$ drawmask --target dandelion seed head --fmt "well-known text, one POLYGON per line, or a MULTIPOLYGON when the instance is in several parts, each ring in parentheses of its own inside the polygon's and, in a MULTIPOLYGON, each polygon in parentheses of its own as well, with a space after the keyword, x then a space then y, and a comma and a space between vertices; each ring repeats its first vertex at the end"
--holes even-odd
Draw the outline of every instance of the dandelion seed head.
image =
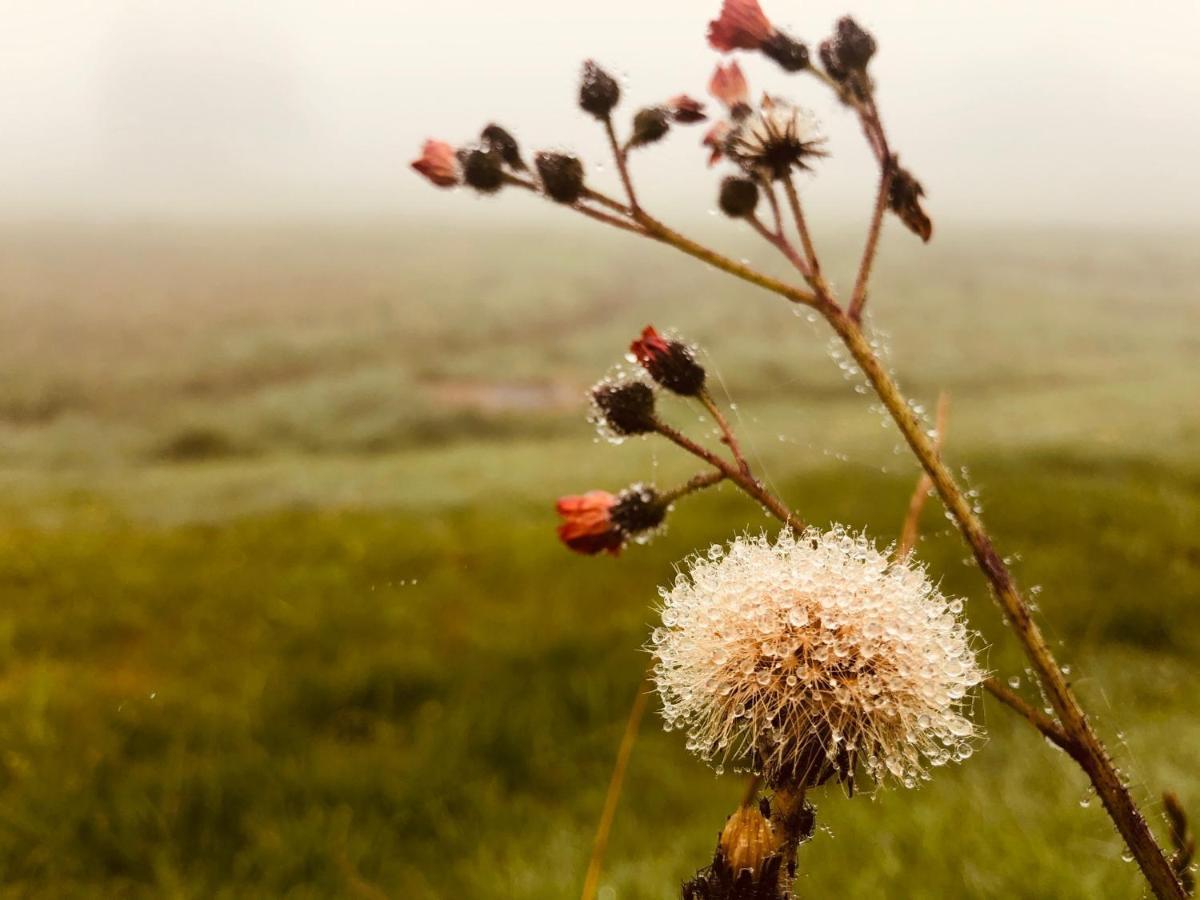
POLYGON ((814 116, 809 112, 786 101, 764 97, 759 109, 742 119, 726 138, 724 152, 750 174, 773 179, 783 178, 793 168, 807 170, 812 158, 826 155, 822 148, 824 140, 814 116))
POLYGON ((770 782, 818 784, 834 776, 852 786, 856 770, 876 785, 892 781, 912 787, 935 766, 967 758, 981 736, 967 715, 968 693, 984 676, 975 659, 975 639, 919 566, 892 560, 864 536, 837 527, 825 532, 810 528, 797 537, 787 530, 773 541, 764 536, 742 537, 689 559, 671 587, 660 590, 662 626, 653 631, 650 644, 666 727, 686 731, 689 749, 716 767, 740 763, 764 774, 770 782))

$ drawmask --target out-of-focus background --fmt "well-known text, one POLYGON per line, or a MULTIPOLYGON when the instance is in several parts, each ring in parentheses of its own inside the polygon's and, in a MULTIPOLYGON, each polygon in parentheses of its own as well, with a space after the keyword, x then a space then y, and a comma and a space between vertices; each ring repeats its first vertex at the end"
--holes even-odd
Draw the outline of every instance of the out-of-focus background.
MULTIPOLYGON (((622 724, 641 677, 656 591, 686 553, 769 523, 735 493, 719 490, 681 504, 664 536, 615 560, 571 556, 554 539, 556 495, 650 479, 669 485, 694 467, 654 441, 604 444, 585 421, 584 393, 648 321, 694 338, 761 471, 809 520, 865 527, 885 542, 895 537, 917 470, 870 397, 840 371, 824 330, 773 297, 527 198, 435 190, 406 168, 428 136, 462 143, 495 119, 532 147, 576 148, 596 183, 611 183, 600 134, 573 105, 579 61, 592 55, 623 76, 627 111, 683 91, 701 96, 716 58, 702 38, 718 3, 277 3, 17 2, 6 5, 0 48, 0 869, 7 896, 567 897, 577 894, 622 724)), ((822 3, 766 3, 773 19, 814 43, 848 10, 879 36, 879 94, 895 144, 926 185, 937 230, 928 247, 889 222, 871 306, 878 335, 905 389, 929 407, 942 388, 953 394, 947 457, 970 485, 1133 789, 1159 829, 1160 791, 1172 788, 1200 816, 1200 732, 1195 695, 1200 559, 1200 254, 1200 62, 1191 46, 1200 18, 1194 3, 822 3)), ((814 897, 1139 897, 1139 877, 1079 771, 1006 711, 979 700, 990 739, 969 761, 917 790, 817 797, 821 830, 801 854, 802 894, 814 897)), ((610 845, 601 898, 663 898, 704 861, 743 785, 707 771, 652 714, 643 725, 610 845)), ((825 120, 832 156, 802 188, 835 283, 850 283, 874 180, 856 127, 816 83, 743 58, 753 88, 793 95, 825 120)), ((646 201, 675 225, 781 275, 787 271, 736 225, 710 215, 719 172, 704 169, 699 128, 682 128, 634 161, 646 201)), ((919 554, 987 638, 989 668, 1041 703, 965 549, 931 502, 919 554)), ((666 412, 698 438, 709 427, 680 402, 666 412)))

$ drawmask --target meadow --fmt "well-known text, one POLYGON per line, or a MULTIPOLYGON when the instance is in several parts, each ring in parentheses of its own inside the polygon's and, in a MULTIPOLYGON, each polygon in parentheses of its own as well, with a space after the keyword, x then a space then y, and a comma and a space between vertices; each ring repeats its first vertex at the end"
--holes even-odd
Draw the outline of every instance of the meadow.
MULTIPOLYGON (((650 480, 669 485, 695 471, 688 460, 648 439, 609 447, 585 420, 584 393, 649 321, 696 339, 759 469, 812 523, 843 522, 892 541, 917 474, 894 429, 832 358, 826 334, 780 301, 617 235, 379 222, 316 226, 0 226, 0 897, 572 897, 578 893, 617 742, 644 669, 656 591, 687 553, 771 523, 731 489, 683 500, 662 537, 615 560, 571 556, 554 539, 556 495, 650 480)), ((942 388, 953 396, 947 457, 971 484, 1020 582, 1035 589, 1047 631, 1138 798, 1152 814, 1169 788, 1200 818, 1200 665, 1200 312, 1195 234, 959 228, 921 249, 897 231, 886 240, 872 306, 889 359, 909 393, 930 407, 942 388)), ((1077 768, 1010 713, 981 696, 975 707, 990 737, 972 758, 913 791, 818 795, 818 834, 801 852, 801 897, 1141 897, 1140 877, 1077 768)), ((711 856, 715 835, 744 785, 698 763, 651 713, 644 724, 612 835, 601 898, 664 898, 711 856)), ((1018 653, 963 546, 931 501, 918 553, 987 639, 986 665, 1040 705, 1018 653)), ((826 255, 848 280, 857 237, 830 237, 826 255)), ((698 438, 711 427, 680 402, 666 413, 698 438)))

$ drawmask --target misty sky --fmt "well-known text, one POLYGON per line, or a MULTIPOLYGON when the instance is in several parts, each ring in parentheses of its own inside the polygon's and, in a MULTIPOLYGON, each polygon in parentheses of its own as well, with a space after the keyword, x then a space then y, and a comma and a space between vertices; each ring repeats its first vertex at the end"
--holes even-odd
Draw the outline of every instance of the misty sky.
MULTIPOLYGON (((464 142, 493 119, 517 133, 526 147, 570 147, 592 164, 605 162, 599 132, 574 106, 579 63, 590 56, 626 78, 627 110, 685 91, 700 97, 717 57, 702 39, 720 0, 505 0, 322 0, 4 0, 0 52, 0 214, 99 218, 327 215, 496 215, 496 203, 439 195, 406 168, 426 135, 464 142)), ((792 34, 814 42, 847 10, 875 32, 882 47, 874 65, 888 127, 903 159, 926 183, 934 215, 965 220, 1157 225, 1200 222, 1200 3, 1195 0, 966 2, 962 0, 763 0, 767 14, 792 34)), ((810 78, 784 75, 756 56, 742 62, 754 89, 790 95, 823 118, 834 155, 803 190, 820 212, 858 217, 872 187, 866 150, 848 115, 810 78)), ((639 156, 634 166, 651 202, 680 216, 703 215, 711 206, 717 174, 704 172, 697 125, 639 156)), ((534 215, 533 203, 501 203, 507 214, 534 215)))

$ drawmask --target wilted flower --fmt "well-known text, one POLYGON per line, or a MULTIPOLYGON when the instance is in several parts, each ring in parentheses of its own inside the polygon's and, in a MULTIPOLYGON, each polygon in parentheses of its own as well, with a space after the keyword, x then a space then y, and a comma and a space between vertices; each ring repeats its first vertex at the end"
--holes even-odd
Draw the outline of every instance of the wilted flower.
POLYGON ((557 202, 569 204, 576 202, 582 194, 584 186, 584 174, 582 162, 575 156, 560 153, 540 152, 535 155, 534 161, 543 188, 546 194, 557 202))
POLYGON ((753 179, 737 176, 729 176, 722 180, 719 195, 719 206, 726 215, 735 218, 742 218, 750 216, 754 213, 759 199, 759 190, 758 185, 753 179))
POLYGON ((748 113, 749 96, 747 83, 738 63, 734 61, 725 66, 718 64, 710 80, 708 88, 710 93, 720 101, 731 113, 735 113, 738 107, 746 107, 748 113))
POLYGON ((435 185, 441 187, 451 187, 459 184, 460 180, 455 150, 449 143, 430 139, 424 143, 421 157, 411 163, 411 167, 435 185))
POLYGON ((785 530, 774 543, 763 536, 742 538, 690 560, 670 590, 663 589, 662 624, 651 636, 656 679, 667 727, 687 729, 689 749, 719 765, 728 760, 748 762, 775 785, 816 785, 834 776, 852 785, 857 767, 878 785, 890 777, 910 787, 927 775, 927 768, 970 756, 977 729, 963 714, 966 693, 983 679, 971 646, 973 637, 955 617, 962 601, 947 601, 918 566, 890 560, 864 537, 836 528, 826 533, 810 528, 798 537, 785 530))
POLYGON ((688 345, 680 341, 663 337, 650 325, 643 330, 640 338, 632 342, 629 350, 656 382, 671 391, 684 396, 695 396, 703 389, 706 377, 705 369, 696 362, 694 353, 688 345))
POLYGON ((481 139, 486 147, 500 156, 504 163, 511 168, 518 171, 523 171, 528 168, 521 157, 518 143, 511 134, 500 126, 493 123, 485 127, 481 134, 481 139))
POLYGON ((759 50, 790 72, 802 70, 808 65, 809 57, 805 45, 791 38, 774 27, 766 17, 756 0, 724 0, 719 18, 708 23, 708 39, 711 46, 720 52, 730 52, 736 49, 759 50))
POLYGON ((920 182, 907 170, 897 166, 893 173, 889 195, 889 206, 905 225, 925 242, 929 241, 932 235, 933 223, 921 205, 921 200, 924 195, 924 189, 920 182))
POLYGON ((764 97, 759 110, 741 121, 725 140, 724 151, 747 172, 755 176, 776 179, 784 177, 793 168, 807 170, 809 159, 826 155, 821 148, 824 140, 819 131, 816 121, 810 113, 785 101, 764 97))
POLYGON ((618 82, 591 60, 587 60, 584 64, 580 88, 579 101, 581 108, 598 119, 606 119, 620 99, 620 90, 618 82))
POLYGON ((604 551, 616 556, 629 539, 640 537, 657 528, 665 518, 667 506, 651 486, 636 484, 615 495, 602 491, 592 491, 582 495, 561 497, 556 504, 557 512, 563 520, 558 527, 558 534, 563 543, 577 552, 594 555, 604 551))
POLYGON ((591 395, 595 408, 595 421, 607 428, 616 438, 652 432, 656 427, 654 391, 644 381, 629 381, 603 381, 592 389, 591 395))
POLYGON ((692 124, 703 121, 708 117, 704 112, 704 104, 685 94, 680 94, 670 99, 664 104, 669 113, 672 120, 681 124, 692 124))

